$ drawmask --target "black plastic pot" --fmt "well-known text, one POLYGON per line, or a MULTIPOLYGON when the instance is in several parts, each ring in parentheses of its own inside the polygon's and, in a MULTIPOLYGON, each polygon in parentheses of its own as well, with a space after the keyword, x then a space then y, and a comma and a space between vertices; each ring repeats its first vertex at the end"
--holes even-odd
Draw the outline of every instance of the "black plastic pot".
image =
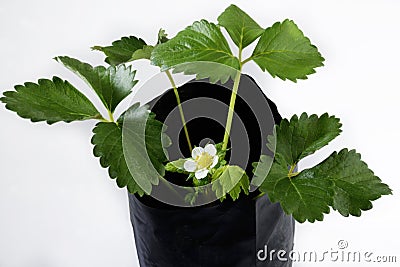
MULTIPOLYGON (((129 194, 130 213, 140 265, 144 267, 175 267, 204 266, 211 267, 292 266, 291 260, 278 260, 277 253, 269 254, 272 250, 283 250, 288 253, 293 249, 294 223, 293 217, 285 215, 279 203, 271 204, 267 196, 257 197, 260 192, 256 191, 247 196, 243 194, 237 201, 232 201, 229 197, 222 203, 218 200, 207 205, 190 208, 176 207, 162 203, 149 196, 139 197, 129 194)), ((246 75, 242 75, 235 111, 237 115, 233 121, 231 137, 232 150, 228 156, 230 164, 242 166, 250 175, 252 170, 251 163, 257 161, 261 153, 268 154, 266 136, 272 132, 274 122, 279 123, 281 119, 274 103, 267 98, 252 78, 246 75)), ((178 88, 184 108, 191 140, 197 146, 203 139, 221 141, 224 133, 223 127, 226 117, 231 94, 231 86, 226 87, 199 81, 192 81, 178 88), (202 99, 206 101, 188 101, 202 99)), ((167 133, 174 143, 168 150, 171 159, 190 156, 178 114, 176 108, 176 100, 173 91, 169 90, 161 96, 149 103, 158 120, 165 122, 168 127, 167 133)), ((177 184, 185 185, 185 178, 178 174, 167 172, 166 179, 177 184)))

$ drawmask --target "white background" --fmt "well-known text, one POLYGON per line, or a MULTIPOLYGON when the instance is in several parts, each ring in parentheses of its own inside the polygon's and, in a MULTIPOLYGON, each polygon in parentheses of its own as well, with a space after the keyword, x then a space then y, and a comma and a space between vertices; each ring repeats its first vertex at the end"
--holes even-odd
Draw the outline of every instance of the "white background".
MULTIPOLYGON (((107 45, 122 36, 133 35, 141 37, 151 44, 155 41, 158 29, 163 26, 172 36, 195 20, 205 18, 215 22, 218 15, 232 2, 236 3, 264 27, 287 18, 292 18, 319 49, 326 59, 325 65, 307 80, 296 83, 281 81, 261 72, 256 65, 248 65, 244 72, 251 73, 270 98, 276 102, 282 115, 286 117, 305 111, 320 114, 327 112, 341 117, 344 133, 327 148, 306 160, 302 167, 316 163, 334 151, 344 147, 355 148, 369 165, 394 191, 394 196, 385 196, 374 203, 374 209, 363 213, 361 218, 345 218, 333 213, 326 216, 325 222, 297 224, 295 249, 299 251, 325 251, 336 250, 338 240, 347 240, 351 251, 370 251, 378 255, 396 255, 400 262, 399 167, 400 99, 399 72, 400 52, 400 2, 394 0, 358 1, 224 1, 180 1, 176 0, 162 1, 38 0, 34 1, 2 0, 0 4, 0 91, 11 90, 14 85, 56 75, 71 81, 99 106, 99 101, 86 85, 51 58, 60 55, 69 55, 96 65, 103 64, 103 55, 88 48, 94 45, 107 45)), ((118 188, 92 154, 91 130, 96 122, 92 121, 67 124, 60 123, 50 126, 21 119, 1 105, 0 111, 0 267, 107 267, 111 266, 126 267, 138 266, 129 218, 126 191, 118 188)), ((148 66, 148 62, 135 62, 134 67, 138 69, 137 77, 142 83, 158 72, 157 68, 148 66)), ((295 263, 294 267, 307 266, 365 266, 365 263, 355 264, 333 263, 328 261, 323 263, 295 263)), ((396 264, 371 264, 367 266, 396 266, 396 264)))

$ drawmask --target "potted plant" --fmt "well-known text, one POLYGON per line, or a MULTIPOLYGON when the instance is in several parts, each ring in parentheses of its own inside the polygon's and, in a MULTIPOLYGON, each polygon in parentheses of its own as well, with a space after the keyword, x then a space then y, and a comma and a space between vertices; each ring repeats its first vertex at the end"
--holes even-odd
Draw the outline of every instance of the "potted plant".
POLYGON ((94 153, 120 188, 126 187, 129 192, 131 216, 141 266, 291 266, 290 260, 283 262, 276 258, 263 261, 257 258, 257 251, 267 245, 272 249, 290 250, 293 245, 294 219, 300 222, 321 220, 332 208, 344 216, 360 216, 362 210, 372 209, 371 201, 392 193, 390 188, 373 173, 354 150, 345 149, 333 153, 325 160, 310 169, 298 170, 298 161, 324 147, 341 133, 339 118, 325 114, 320 116, 303 114, 287 119, 282 119, 273 103, 265 96, 252 78, 241 73, 245 64, 253 60, 263 71, 268 71, 272 76, 295 82, 315 72, 315 68, 322 66, 324 60, 318 50, 291 20, 284 20, 264 29, 237 6, 231 5, 218 18, 218 25, 204 20, 195 22, 169 40, 164 31, 160 30, 156 45, 148 45, 141 39, 134 37, 124 37, 105 47, 97 46, 93 48, 105 53, 108 67, 100 66, 95 67, 70 57, 56 57, 58 61, 82 77, 98 95, 109 115, 107 120, 82 93, 67 81, 55 77, 51 80, 44 79, 15 86, 15 91, 7 91, 1 99, 7 108, 34 122, 45 121, 49 124, 91 119, 99 120, 93 131, 94 153), (171 89, 146 104, 136 102, 118 118, 114 118, 114 111, 118 104, 129 95, 136 83, 134 70, 126 63, 140 59, 147 59, 168 77, 171 89), (175 73, 194 74, 199 81, 191 81, 178 87, 174 78, 175 73), (206 111, 211 111, 213 116, 225 115, 224 127, 214 123, 206 111), (222 30, 226 30, 239 51, 234 56, 222 30), (242 58, 243 50, 258 39, 250 58, 242 58), (187 115, 204 112, 200 121, 187 115))

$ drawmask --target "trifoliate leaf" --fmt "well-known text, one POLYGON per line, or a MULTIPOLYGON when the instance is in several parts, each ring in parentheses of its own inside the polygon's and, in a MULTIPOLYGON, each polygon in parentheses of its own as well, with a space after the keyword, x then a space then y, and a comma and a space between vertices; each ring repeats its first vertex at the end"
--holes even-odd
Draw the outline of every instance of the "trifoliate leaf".
MULTIPOLYGON (((259 189, 262 192, 267 193, 272 202, 279 202, 286 213, 293 216, 297 221, 301 222, 308 221, 313 222, 316 220, 323 221, 323 213, 329 213, 332 200, 331 183, 329 180, 321 179, 309 179, 305 176, 288 177, 289 172, 285 163, 276 159, 272 165, 268 175, 259 189)), ((257 179, 264 179, 264 177, 257 177, 257 172, 256 175, 257 179)), ((280 155, 276 155, 277 159, 280 155)), ((264 162, 268 162, 268 160, 264 160, 264 162)))
POLYGON ((1 101, 6 104, 6 108, 15 112, 23 118, 31 119, 32 122, 45 121, 49 124, 61 121, 68 122, 79 120, 102 118, 100 114, 94 106, 86 97, 67 81, 64 81, 57 77, 53 77, 53 80, 41 79, 37 83, 28 82, 23 85, 19 85, 15 86, 15 91, 10 91, 4 92, 4 97, 0 98, 1 101))
POLYGON ((263 71, 267 70, 273 77, 277 76, 283 80, 289 79, 294 82, 298 79, 307 79, 307 75, 315 73, 315 68, 323 65, 324 58, 320 54, 315 46, 311 44, 310 40, 304 36, 302 32, 293 21, 289 20, 275 23, 272 27, 266 29, 262 35, 250 59, 253 59, 263 71))
POLYGON ((128 37, 123 37, 119 40, 114 41, 111 46, 102 47, 100 46, 95 46, 91 48, 94 50, 98 50, 103 52, 107 56, 105 60, 108 64, 113 65, 118 65, 122 63, 126 63, 130 61, 135 51, 142 48, 147 44, 141 39, 132 36, 128 37))
POLYGON ((304 170, 294 179, 301 178, 325 180, 329 180, 332 184, 333 188, 333 208, 338 211, 341 215, 346 216, 352 215, 355 216, 360 216, 362 210, 368 210, 372 208, 372 201, 377 199, 384 195, 391 194, 391 189, 378 178, 368 167, 366 163, 361 160, 361 156, 354 150, 343 149, 339 153, 335 152, 331 154, 328 158, 318 165, 313 168, 304 170))
POLYGON ((204 20, 195 22, 178 34, 167 42, 156 46, 153 51, 151 57, 152 64, 161 67, 162 71, 173 68, 183 63, 177 71, 188 74, 192 74, 196 73, 200 77, 211 76, 211 80, 221 80, 225 81, 235 76, 237 70, 240 68, 238 59, 233 56, 228 44, 219 27, 213 23, 204 20), (205 64, 189 64, 194 62, 210 62, 219 63, 227 66, 223 72, 217 71, 211 72, 210 69, 217 64, 209 65, 205 72, 205 64), (186 73, 186 68, 189 71, 186 73))
POLYGON ((245 48, 260 36, 264 31, 252 18, 239 8, 235 5, 230 5, 218 18, 218 23, 225 28, 236 45, 241 49, 245 48))
POLYGON ((308 116, 305 112, 299 118, 295 114, 290 120, 284 119, 281 121, 280 125, 275 127, 275 134, 277 138, 276 142, 270 138, 276 138, 272 136, 269 137, 269 142, 268 146, 273 152, 274 150, 271 144, 276 144, 275 153, 282 155, 285 161, 290 165, 295 165, 301 159, 313 153, 327 144, 341 133, 341 124, 338 118, 330 116, 326 113, 319 117, 316 114, 308 116))
POLYGON ((146 45, 141 49, 139 49, 134 52, 130 60, 131 61, 137 60, 140 59, 150 59, 152 51, 153 51, 154 47, 155 46, 146 45))
POLYGON ((111 66, 107 68, 100 66, 92 67, 91 65, 69 57, 63 56, 55 59, 60 62, 69 69, 81 77, 98 95, 105 106, 109 111, 113 112, 119 103, 130 94, 132 89, 138 80, 134 80, 136 71, 132 71, 130 66, 128 67, 123 65, 115 66, 111 66))
POLYGON ((135 180, 132 176, 129 170, 124 156, 122 144, 122 127, 114 123, 101 122, 96 125, 93 131, 94 135, 91 143, 95 145, 93 152, 96 157, 100 157, 100 163, 103 168, 108 168, 109 176, 114 179, 116 179, 117 185, 121 188, 127 186, 129 193, 137 193, 142 196, 145 192, 138 186, 135 180))
POLYGON ((308 116, 304 113, 299 117, 293 116, 291 120, 282 120, 279 126, 275 127, 276 134, 269 137, 270 141, 269 146, 275 142, 270 138, 276 138, 276 150, 274 159, 266 155, 262 155, 259 162, 253 164, 254 168, 254 181, 261 183, 260 191, 267 193, 272 202, 279 202, 286 213, 291 214, 298 222, 322 220, 325 213, 330 213, 330 206, 344 216, 361 216, 361 210, 367 210, 372 208, 371 201, 375 200, 384 195, 391 194, 391 189, 376 176, 361 159, 360 155, 353 150, 342 149, 339 153, 334 152, 325 160, 316 166, 296 173, 295 168, 299 160, 321 148, 327 144, 339 134, 341 125, 338 119, 325 114, 318 118, 316 115, 308 116))
POLYGON ((152 189, 152 185, 157 185, 159 182, 160 176, 163 176, 165 171, 164 163, 167 159, 165 148, 170 145, 170 140, 166 134, 164 124, 156 120, 154 114, 149 111, 147 105, 139 106, 139 103, 136 103, 125 112, 118 122, 123 124, 123 148, 125 157, 128 163, 128 166, 135 178, 136 183, 140 186, 145 193, 150 194, 152 189))
POLYGON ((213 176, 212 190, 215 192, 217 199, 218 197, 221 201, 226 198, 226 194, 229 194, 233 200, 238 199, 241 191, 243 191, 247 196, 249 193, 249 178, 246 174, 244 170, 238 166, 231 166, 227 165, 222 167, 216 171, 218 173, 219 170, 222 170, 220 175, 215 177, 213 176))

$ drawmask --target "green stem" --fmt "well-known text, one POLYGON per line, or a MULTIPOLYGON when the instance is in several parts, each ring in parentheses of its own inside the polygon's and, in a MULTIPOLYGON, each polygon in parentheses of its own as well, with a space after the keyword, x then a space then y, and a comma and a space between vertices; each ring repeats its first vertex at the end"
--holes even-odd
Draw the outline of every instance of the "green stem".
POLYGON ((98 114, 94 117, 92 118, 95 119, 96 119, 103 122, 107 122, 109 120, 106 120, 100 113, 98 114))
POLYGON ((184 115, 183 109, 181 103, 180 98, 176 85, 170 72, 168 71, 170 70, 166 70, 165 72, 174 90, 175 96, 177 101, 181 119, 183 126, 185 134, 190 152, 191 152, 193 148, 192 147, 189 136, 188 130, 186 125, 186 121, 184 115))
POLYGON ((112 112, 111 112, 108 110, 109 119, 104 118, 101 114, 99 114, 95 117, 93 118, 96 119, 102 122, 110 122, 115 123, 114 118, 112 112))
POLYGON ((289 172, 289 174, 292 174, 296 166, 296 164, 292 164, 294 165, 291 165, 289 172))
POLYGON ((108 109, 108 113, 110 121, 111 122, 115 122, 113 115, 113 113, 109 110, 108 109))
POLYGON ((230 102, 227 119, 226 122, 225 132, 223 142, 222 149, 224 152, 227 148, 228 143, 232 124, 235 104, 237 93, 239 87, 241 75, 241 68, 240 66, 240 70, 237 71, 235 78, 231 96, 230 102))
POLYGON ((291 178, 296 176, 300 173, 298 172, 294 172, 295 169, 297 165, 295 162, 295 164, 291 165, 288 175, 288 176, 291 180, 291 178))
POLYGON ((243 65, 252 60, 253 59, 252 56, 248 58, 241 62, 242 66, 243 65))
POLYGON ((229 108, 227 118, 224 137, 223 141, 222 150, 222 151, 226 151, 229 139, 232 123, 235 104, 237 93, 239 86, 241 77, 242 67, 245 64, 241 62, 242 58, 242 46, 239 46, 238 60, 239 60, 240 65, 239 69, 236 74, 232 91, 229 108))
POLYGON ((266 193, 265 192, 261 192, 261 193, 254 197, 253 200, 257 199, 265 195, 266 193))

